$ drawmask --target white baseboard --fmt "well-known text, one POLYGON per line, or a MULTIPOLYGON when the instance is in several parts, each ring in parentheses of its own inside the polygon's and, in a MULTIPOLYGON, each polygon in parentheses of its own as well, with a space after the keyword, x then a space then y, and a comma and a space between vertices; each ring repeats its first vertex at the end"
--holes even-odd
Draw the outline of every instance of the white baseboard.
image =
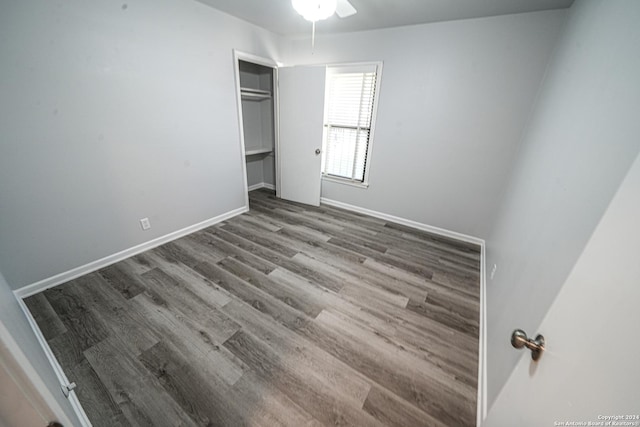
POLYGON ((50 288, 103 268, 120 261, 163 244, 208 227, 248 211, 248 206, 239 208, 190 226, 184 228, 146 242, 100 259, 23 287, 13 291, 18 298, 25 298, 50 288))
POLYGON ((252 191, 263 188, 266 188, 271 190, 275 190, 275 185, 268 183, 263 182, 259 183, 249 186, 248 189, 249 192, 252 191))
MULTIPOLYGON (((248 211, 246 206, 168 234, 128 249, 21 288, 14 291, 16 297, 61 383, 68 384, 68 380, 57 361, 22 298, 24 298, 120 261, 186 235, 215 224, 248 211)), ((486 288, 485 243, 483 239, 424 224, 414 221, 329 199, 321 198, 322 203, 379 218, 428 232, 479 245, 481 249, 480 301, 479 355, 478 378, 477 411, 477 427, 484 421, 487 412, 486 389, 486 288)), ((92 426, 72 390, 69 398, 73 407, 84 426, 92 426)), ((249 192, 263 187, 275 190, 275 186, 267 183, 260 183, 248 187, 249 192)))
POLYGON ((475 237, 406 219, 337 201, 325 198, 321 198, 321 203, 368 215, 435 234, 479 245, 481 249, 481 256, 480 263, 481 267, 480 278, 480 308, 479 331, 479 344, 477 410, 477 416, 476 425, 479 427, 486 417, 487 409, 487 404, 486 400, 487 392, 487 384, 486 377, 487 373, 486 356, 486 263, 485 243, 484 239, 475 237))
MULTIPOLYGON (((133 247, 92 262, 21 288, 13 292, 47 358, 51 365, 61 385, 68 385, 69 381, 54 355, 36 322, 25 303, 23 299, 37 293, 120 261, 135 255, 215 224, 248 211, 248 207, 244 206, 215 217, 165 235, 133 247)), ((69 397, 70 402, 83 427, 91 427, 91 424, 74 391, 71 391, 69 397)))
POLYGON ((480 264, 481 268, 480 281, 480 304, 479 339, 478 377, 477 408, 477 427, 481 427, 487 415, 487 349, 486 344, 487 342, 486 317, 486 246, 483 242, 481 246, 481 255, 480 264))
POLYGON ((380 212, 330 199, 325 198, 321 198, 321 203, 328 205, 364 214, 414 228, 424 231, 443 236, 478 245, 484 245, 484 240, 476 237, 433 226, 421 223, 411 220, 403 218, 380 212))

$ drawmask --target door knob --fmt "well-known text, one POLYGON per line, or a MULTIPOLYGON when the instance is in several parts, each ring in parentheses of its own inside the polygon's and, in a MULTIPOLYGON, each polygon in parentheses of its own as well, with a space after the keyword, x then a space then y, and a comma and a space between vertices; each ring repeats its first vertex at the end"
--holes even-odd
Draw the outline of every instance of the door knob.
POLYGON ((538 334, 535 339, 528 338, 526 333, 522 329, 517 329, 513 331, 511 338, 511 343, 514 348, 519 349, 526 347, 531 350, 531 354, 532 360, 536 361, 540 358, 542 353, 544 350, 545 340, 543 335, 538 334))
POLYGON ((315 154, 318 155, 322 152, 321 151, 318 147, 315 151, 315 154))

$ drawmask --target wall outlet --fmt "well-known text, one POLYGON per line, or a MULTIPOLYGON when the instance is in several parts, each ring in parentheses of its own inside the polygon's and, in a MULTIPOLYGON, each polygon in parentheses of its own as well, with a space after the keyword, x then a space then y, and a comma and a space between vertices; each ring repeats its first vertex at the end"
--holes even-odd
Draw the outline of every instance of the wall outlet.
POLYGON ((497 264, 493 264, 490 274, 490 279, 493 279, 497 270, 497 264))
POLYGON ((140 223, 143 230, 147 230, 151 228, 151 226, 150 222, 148 218, 144 218, 140 220, 140 223))

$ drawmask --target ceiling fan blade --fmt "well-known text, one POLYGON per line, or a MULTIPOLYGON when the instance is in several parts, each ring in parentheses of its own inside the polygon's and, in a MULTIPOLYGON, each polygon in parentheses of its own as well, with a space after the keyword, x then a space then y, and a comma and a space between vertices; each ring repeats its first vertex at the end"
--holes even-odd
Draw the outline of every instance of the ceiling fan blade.
POLYGON ((341 18, 345 18, 353 15, 357 13, 357 11, 348 0, 337 0, 336 14, 341 18))

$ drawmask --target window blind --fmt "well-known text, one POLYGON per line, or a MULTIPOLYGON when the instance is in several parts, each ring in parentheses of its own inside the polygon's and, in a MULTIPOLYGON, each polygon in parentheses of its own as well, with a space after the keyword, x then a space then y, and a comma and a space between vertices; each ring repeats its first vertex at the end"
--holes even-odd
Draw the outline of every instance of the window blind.
POLYGON ((377 65, 365 65, 363 66, 347 66, 329 67, 327 73, 327 91, 325 105, 325 133, 323 163, 323 174, 340 177, 355 181, 364 181, 367 162, 367 156, 370 139, 377 79, 377 65))

